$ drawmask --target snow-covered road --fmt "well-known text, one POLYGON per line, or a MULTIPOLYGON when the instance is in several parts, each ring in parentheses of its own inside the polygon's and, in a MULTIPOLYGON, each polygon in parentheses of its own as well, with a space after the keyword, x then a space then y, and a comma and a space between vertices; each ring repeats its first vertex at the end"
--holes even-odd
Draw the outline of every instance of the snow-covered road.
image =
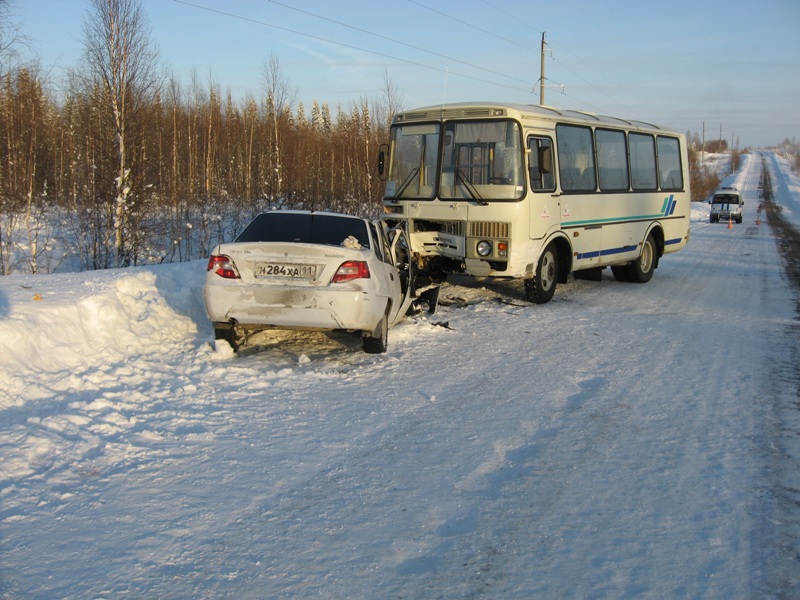
MULTIPOLYGON (((730 181, 745 192, 746 211, 743 225, 708 224, 706 205, 695 206, 690 244, 662 260, 650 284, 619 284, 607 273, 601 282, 572 281, 546 306, 528 306, 520 285, 458 281, 444 292, 447 305, 436 314, 408 319, 390 332, 387 355, 363 355, 358 340, 321 334, 263 335, 260 347, 231 358, 214 350, 200 295, 204 263, 0 280, 0 598, 715 598, 796 597, 800 592, 800 505, 798 383, 800 348, 794 301, 772 233, 765 221, 755 224, 761 158, 753 155, 730 181)), ((784 182, 781 201, 794 206, 797 180, 772 159, 784 182)))

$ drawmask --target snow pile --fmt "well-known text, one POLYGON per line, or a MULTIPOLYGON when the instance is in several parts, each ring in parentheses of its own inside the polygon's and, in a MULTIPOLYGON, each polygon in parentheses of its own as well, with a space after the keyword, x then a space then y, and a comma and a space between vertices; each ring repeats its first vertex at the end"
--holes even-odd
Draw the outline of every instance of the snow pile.
POLYGON ((87 274, 64 274, 45 276, 10 276, 4 280, 0 293, 0 312, 5 313, 0 321, 0 353, 5 357, 0 367, 0 384, 5 393, 0 396, 0 408, 23 403, 26 399, 50 397, 54 392, 84 389, 84 376, 90 371, 137 356, 175 350, 172 346, 185 345, 197 331, 197 322, 204 317, 202 304, 197 303, 204 265, 197 262, 181 265, 104 271, 87 274))

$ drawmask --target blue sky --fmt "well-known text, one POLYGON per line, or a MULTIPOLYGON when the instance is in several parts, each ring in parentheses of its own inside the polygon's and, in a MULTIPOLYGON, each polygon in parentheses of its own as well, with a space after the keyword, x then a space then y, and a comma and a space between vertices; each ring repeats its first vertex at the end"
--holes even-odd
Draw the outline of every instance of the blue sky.
MULTIPOLYGON (((211 81, 238 99, 248 94, 261 98, 263 88, 262 67, 274 54, 287 80, 308 112, 313 100, 348 110, 355 101, 382 98, 386 74, 402 96, 404 108, 454 101, 487 100, 538 103, 541 34, 546 31, 547 47, 545 104, 653 122, 683 132, 701 132, 705 121, 707 139, 722 137, 742 146, 775 145, 787 137, 800 139, 800 3, 795 0, 672 0, 668 2, 631 1, 405 0, 141 0, 162 59, 187 87, 193 72, 206 87, 211 81)), ((77 66, 82 50, 82 22, 89 6, 82 0, 12 0, 17 21, 30 39, 31 52, 57 85, 66 70, 77 66)))

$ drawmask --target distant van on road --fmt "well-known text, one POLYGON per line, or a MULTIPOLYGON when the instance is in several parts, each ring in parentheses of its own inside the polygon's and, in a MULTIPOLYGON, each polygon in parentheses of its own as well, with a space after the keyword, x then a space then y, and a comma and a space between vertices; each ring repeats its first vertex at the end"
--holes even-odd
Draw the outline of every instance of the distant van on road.
POLYGON ((744 203, 738 190, 734 187, 723 187, 715 193, 713 199, 709 201, 711 205, 710 215, 709 219, 711 223, 731 220, 741 224, 743 220, 743 209, 744 203))

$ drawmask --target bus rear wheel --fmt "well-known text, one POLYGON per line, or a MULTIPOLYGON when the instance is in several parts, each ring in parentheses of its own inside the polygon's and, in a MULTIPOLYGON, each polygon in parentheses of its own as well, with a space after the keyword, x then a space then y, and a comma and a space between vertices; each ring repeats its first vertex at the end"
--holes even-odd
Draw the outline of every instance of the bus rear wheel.
POLYGON ((628 264, 624 265, 611 266, 612 273, 616 281, 621 282, 628 282, 628 277, 627 270, 628 264))
POLYGON ((628 281, 636 283, 645 283, 649 282, 653 275, 657 259, 657 253, 655 241, 652 235, 649 235, 643 245, 639 258, 626 265, 626 272, 628 281))
POLYGON ((531 302, 539 304, 543 304, 548 302, 553 298, 556 287, 558 275, 558 256, 554 245, 550 244, 545 249, 541 255, 537 264, 536 270, 532 279, 526 279, 524 283, 526 299, 531 302))

